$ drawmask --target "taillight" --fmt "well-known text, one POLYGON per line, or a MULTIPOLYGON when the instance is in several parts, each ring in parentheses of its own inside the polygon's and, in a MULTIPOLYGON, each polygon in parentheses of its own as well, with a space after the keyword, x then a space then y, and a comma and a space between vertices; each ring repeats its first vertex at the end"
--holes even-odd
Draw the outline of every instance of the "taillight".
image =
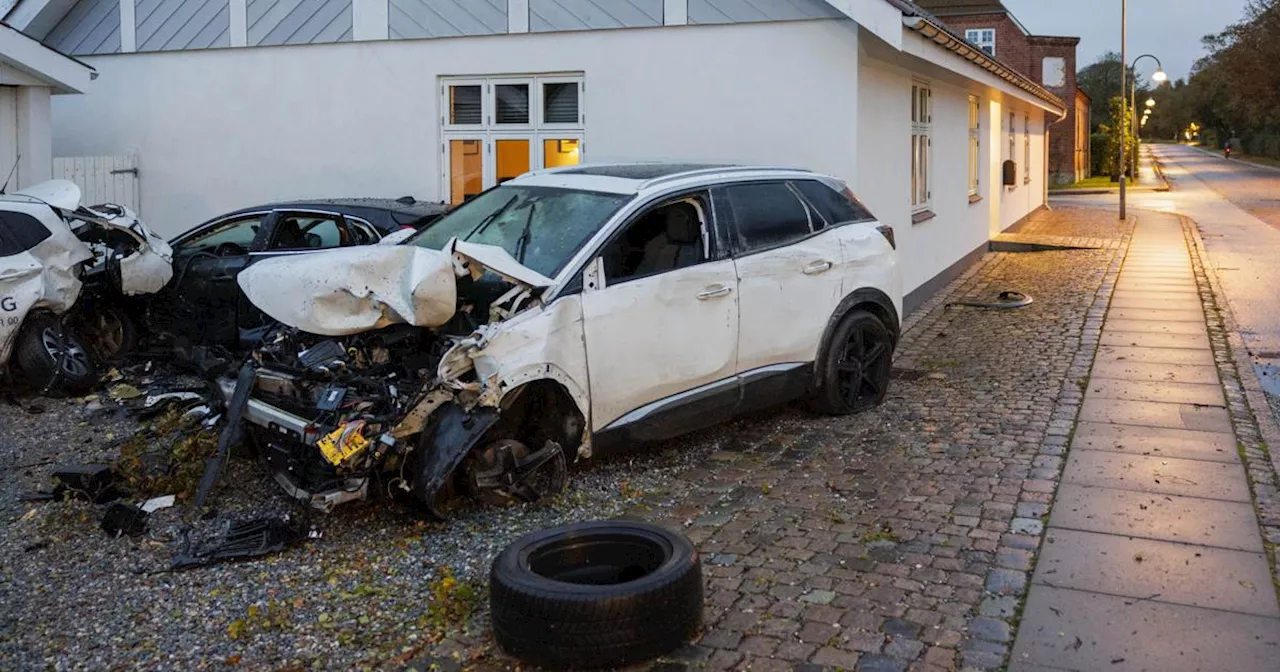
POLYGON ((412 230, 416 230, 416 227, 412 225, 406 224, 404 224, 400 226, 401 231, 402 230, 407 229, 412 230))
POLYGON ((888 225, 880 225, 875 228, 884 236, 884 238, 888 241, 892 248, 896 250, 896 241, 894 231, 892 227, 888 225))

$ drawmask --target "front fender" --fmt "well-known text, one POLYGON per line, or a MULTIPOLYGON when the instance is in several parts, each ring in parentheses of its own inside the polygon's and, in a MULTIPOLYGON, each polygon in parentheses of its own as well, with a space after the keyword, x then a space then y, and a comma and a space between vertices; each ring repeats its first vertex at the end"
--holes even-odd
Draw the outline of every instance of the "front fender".
POLYGON ((499 419, 499 411, 495 408, 477 407, 468 412, 454 402, 447 402, 433 413, 434 422, 431 428, 420 436, 419 445, 413 453, 407 466, 409 472, 411 493, 421 503, 433 510, 439 491, 467 454, 499 419))

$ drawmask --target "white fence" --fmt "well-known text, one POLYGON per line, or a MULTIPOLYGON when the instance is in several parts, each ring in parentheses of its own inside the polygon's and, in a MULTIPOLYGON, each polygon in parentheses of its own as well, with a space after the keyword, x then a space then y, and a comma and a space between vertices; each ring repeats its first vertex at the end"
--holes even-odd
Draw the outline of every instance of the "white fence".
POLYGON ((136 152, 115 156, 59 157, 53 160, 53 178, 67 179, 77 184, 82 190, 82 204, 87 205, 111 203, 128 207, 141 215, 140 206, 139 161, 136 152))

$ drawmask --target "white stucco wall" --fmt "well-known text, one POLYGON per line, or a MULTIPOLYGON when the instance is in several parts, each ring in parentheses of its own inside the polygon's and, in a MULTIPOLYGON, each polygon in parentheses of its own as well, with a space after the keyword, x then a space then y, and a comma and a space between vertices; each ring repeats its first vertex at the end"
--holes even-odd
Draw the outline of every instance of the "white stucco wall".
POLYGON ((439 76, 574 72, 585 72, 585 159, 651 158, 799 165, 853 180, 857 171, 858 37, 854 23, 841 20, 812 21, 356 43, 102 56, 87 59, 102 73, 91 94, 55 100, 56 156, 140 153, 142 212, 153 229, 172 235, 224 211, 274 200, 330 196, 366 195, 441 200, 439 76))
POLYGON ((8 190, 13 191, 50 179, 52 175, 52 136, 50 124, 50 88, 41 86, 0 86, 0 185, 8 180, 8 190))
POLYGON ((903 273, 904 292, 913 291, 1043 204, 1044 170, 1043 111, 990 87, 913 63, 910 56, 901 56, 891 62, 863 54, 860 65, 858 193, 879 219, 894 226, 903 273), (916 78, 928 83, 932 91, 933 108, 932 123, 931 218, 913 225, 910 201, 911 86, 916 78), (977 95, 981 105, 980 201, 970 203, 968 184, 968 95, 977 95), (1002 163, 1008 153, 1007 116, 1010 109, 1016 110, 1018 124, 1016 161, 1019 165, 1019 186, 1010 190, 1001 185, 1002 163), (1022 122, 1024 114, 1032 115, 1032 183, 1022 184, 1022 122), (1003 116, 1005 122, 992 124, 1003 116))

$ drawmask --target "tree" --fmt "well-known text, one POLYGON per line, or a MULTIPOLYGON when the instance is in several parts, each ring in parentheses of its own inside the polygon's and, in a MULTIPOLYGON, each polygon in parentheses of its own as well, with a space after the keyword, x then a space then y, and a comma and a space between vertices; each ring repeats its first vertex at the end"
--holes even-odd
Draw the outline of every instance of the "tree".
POLYGON ((1099 125, 1099 133, 1105 135, 1106 139, 1103 149, 1103 156, 1100 162, 1101 174, 1115 176, 1119 175, 1119 155, 1121 143, 1127 141, 1126 156, 1132 159, 1137 151, 1137 141, 1132 131, 1133 125, 1132 110, 1118 95, 1107 100, 1108 108, 1107 122, 1099 125))
MULTIPOLYGON (((1096 61, 1077 72, 1077 86, 1091 97, 1091 117, 1096 131, 1107 119, 1111 119, 1110 102, 1112 97, 1118 97, 1121 92, 1120 76, 1121 72, 1121 61, 1120 54, 1113 52, 1107 52, 1096 61)), ((1126 97, 1130 94, 1133 83, 1134 72, 1133 68, 1128 68, 1124 93, 1126 97)), ((1139 81, 1138 92, 1140 100, 1144 100, 1150 91, 1139 81)))
POLYGON ((1280 158, 1280 70, 1275 67, 1280 61, 1280 0, 1251 0, 1241 21, 1231 25, 1220 33, 1204 37, 1204 42, 1208 55, 1197 62, 1184 87, 1174 87, 1170 116, 1172 122, 1184 127, 1194 122, 1205 129, 1204 137, 1217 144, 1237 138, 1247 153, 1280 158))

